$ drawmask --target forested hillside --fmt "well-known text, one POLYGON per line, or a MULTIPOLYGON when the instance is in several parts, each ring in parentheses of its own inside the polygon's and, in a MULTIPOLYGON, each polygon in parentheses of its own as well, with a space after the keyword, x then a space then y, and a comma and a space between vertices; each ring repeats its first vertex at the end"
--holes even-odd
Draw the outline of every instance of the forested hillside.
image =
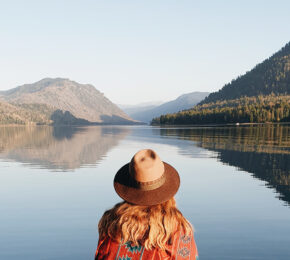
POLYGON ((53 122, 49 116, 53 113, 53 109, 43 104, 8 104, 10 103, 4 101, 0 101, 0 124, 21 124, 25 125, 30 124, 40 124, 38 125, 47 124, 52 124, 53 122))
POLYGON ((231 123, 251 123, 258 122, 256 123, 275 122, 290 122, 290 95, 276 95, 272 94, 267 96, 247 97, 225 101, 221 101, 199 105, 190 110, 187 110, 172 114, 166 114, 152 120, 152 125, 165 124, 208 124, 231 123))
POLYGON ((235 79, 230 83, 225 85, 224 87, 217 92, 212 93, 199 104, 203 104, 222 100, 235 99, 240 97, 247 96, 270 95, 271 93, 278 94, 290 94, 290 41, 279 51, 272 56, 256 66, 250 71, 246 73, 246 74, 235 79))
POLYGON ((290 42, 279 51, 244 75, 239 77, 223 87, 220 91, 212 93, 192 109, 172 114, 165 114, 152 120, 151 124, 200 124, 233 123, 254 123, 277 122, 290 122, 290 42))

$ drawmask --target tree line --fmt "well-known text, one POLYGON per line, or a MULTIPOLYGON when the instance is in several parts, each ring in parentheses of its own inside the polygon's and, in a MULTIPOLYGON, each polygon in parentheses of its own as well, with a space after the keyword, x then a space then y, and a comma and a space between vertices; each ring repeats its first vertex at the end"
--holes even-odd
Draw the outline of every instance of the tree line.
POLYGON ((194 108, 176 113, 163 115, 152 119, 151 124, 154 125, 161 125, 165 124, 174 125, 211 124, 238 123, 254 123, 277 122, 290 122, 290 95, 276 95, 272 93, 271 95, 254 97, 244 97, 236 99, 219 101, 195 106, 194 108))

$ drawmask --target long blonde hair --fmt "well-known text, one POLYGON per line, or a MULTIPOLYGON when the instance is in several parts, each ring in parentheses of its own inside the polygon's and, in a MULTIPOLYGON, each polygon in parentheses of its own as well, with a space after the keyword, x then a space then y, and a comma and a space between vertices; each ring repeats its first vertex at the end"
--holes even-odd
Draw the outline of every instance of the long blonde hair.
POLYGON ((178 209, 177 210, 175 199, 171 198, 170 200, 160 204, 151 206, 146 206, 134 205, 124 201, 115 205, 113 208, 105 212, 98 225, 100 237, 108 236, 120 243, 120 242, 124 243, 128 241, 135 245, 142 245, 149 250, 156 247, 163 249, 165 249, 167 244, 175 233, 176 232, 182 230, 188 236, 192 229, 190 224, 178 209))

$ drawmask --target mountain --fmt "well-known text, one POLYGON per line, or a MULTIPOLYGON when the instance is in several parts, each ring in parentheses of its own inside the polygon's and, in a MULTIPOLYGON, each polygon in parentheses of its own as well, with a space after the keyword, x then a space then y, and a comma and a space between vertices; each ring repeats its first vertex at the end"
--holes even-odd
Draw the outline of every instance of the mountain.
POLYGON ((130 124, 138 123, 133 120, 124 112, 120 108, 114 104, 92 85, 88 84, 80 84, 69 79, 57 78, 46 78, 32 84, 27 84, 5 91, 0 91, 0 123, 12 123, 29 124, 29 123, 44 124, 130 124))
POLYGON ((180 96, 176 99, 168 102, 166 102, 158 106, 148 107, 144 109, 140 108, 140 110, 136 112, 136 111, 131 112, 130 110, 127 110, 127 112, 130 116, 131 117, 136 120, 148 123, 154 118, 166 113, 172 113, 191 108, 203 99, 210 93, 207 92, 191 92, 193 93, 184 94, 180 96))
POLYGON ((130 115, 143 112, 154 108, 164 103, 165 102, 157 101, 155 102, 147 102, 134 105, 124 105, 120 104, 118 105, 124 112, 130 116, 130 115))
POLYGON ((290 122, 290 42, 289 42, 280 50, 269 58, 256 66, 250 71, 234 80, 230 83, 225 85, 222 89, 217 92, 212 93, 193 108, 188 110, 177 113, 163 115, 152 120, 152 124, 201 124, 254 123, 277 122, 290 122))
POLYGON ((227 100, 239 98, 245 96, 252 96, 276 94, 290 94, 290 41, 284 47, 269 58, 265 60, 261 63, 257 65, 250 71, 243 75, 233 80, 218 91, 212 93, 201 102, 200 104, 215 102, 219 100, 227 100))

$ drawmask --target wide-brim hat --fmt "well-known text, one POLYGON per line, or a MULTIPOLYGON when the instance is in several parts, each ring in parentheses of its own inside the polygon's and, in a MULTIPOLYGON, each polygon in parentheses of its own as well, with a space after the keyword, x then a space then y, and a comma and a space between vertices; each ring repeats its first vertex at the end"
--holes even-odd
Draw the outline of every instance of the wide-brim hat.
POLYGON ((146 149, 138 152, 134 155, 131 161, 119 169, 114 178, 114 187, 118 195, 127 202, 138 205, 147 205, 147 206, 160 204, 172 198, 178 190, 180 185, 180 178, 178 173, 174 167, 167 163, 162 161, 155 151, 150 149, 146 149))

